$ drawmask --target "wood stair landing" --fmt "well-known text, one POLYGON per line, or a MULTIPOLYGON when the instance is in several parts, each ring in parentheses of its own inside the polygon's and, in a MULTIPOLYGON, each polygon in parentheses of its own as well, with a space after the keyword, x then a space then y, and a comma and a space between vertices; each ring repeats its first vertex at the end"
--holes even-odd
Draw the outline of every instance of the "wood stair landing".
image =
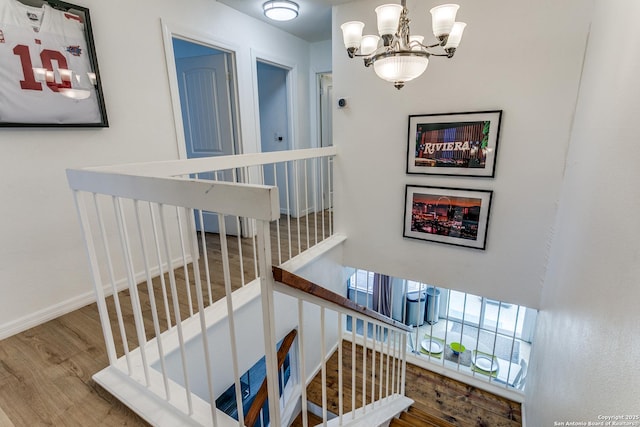
POLYGON ((390 427, 455 427, 455 425, 450 423, 412 405, 407 411, 400 414, 399 418, 395 418, 391 420, 390 427))
MULTIPOLYGON (((435 420, 422 416, 427 421, 433 423, 426 426, 465 427, 522 427, 521 404, 489 392, 408 363, 406 370, 407 379, 405 396, 415 401, 406 413, 415 416, 417 409, 440 421, 434 424, 435 420)), ((356 407, 362 406, 362 347, 358 345, 354 346, 348 341, 343 341, 343 390, 344 414, 351 410, 352 395, 351 372, 352 352, 355 347, 356 354, 356 407)), ((338 391, 339 378, 338 373, 338 357, 336 351, 327 362, 327 396, 328 412, 339 413, 338 404, 339 400, 338 391)), ((307 398, 318 406, 322 406, 322 384, 320 372, 307 387, 307 398)), ((371 374, 366 374, 367 402, 371 402, 371 374)), ((397 427, 411 425, 420 426, 423 424, 410 424, 417 421, 405 418, 397 427)), ((367 357, 370 362, 372 352, 370 350, 367 357)), ((379 388, 375 397, 380 397, 379 388)), ((382 398, 385 394, 386 386, 383 390, 382 398)))
MULTIPOLYGON (((323 423, 323 419, 322 418, 317 416, 310 412, 307 412, 307 417, 308 425, 311 426, 315 426, 323 423)), ((303 427, 302 413, 300 413, 290 426, 291 427, 303 427)))

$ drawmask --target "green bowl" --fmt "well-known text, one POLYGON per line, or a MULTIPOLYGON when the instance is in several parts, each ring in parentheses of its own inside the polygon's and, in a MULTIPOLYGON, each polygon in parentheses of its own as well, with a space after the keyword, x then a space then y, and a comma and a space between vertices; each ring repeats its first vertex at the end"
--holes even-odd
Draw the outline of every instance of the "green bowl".
POLYGON ((452 351, 455 355, 459 355, 460 353, 464 353, 465 349, 466 350, 465 346, 460 343, 456 342, 452 342, 450 345, 450 347, 452 351))

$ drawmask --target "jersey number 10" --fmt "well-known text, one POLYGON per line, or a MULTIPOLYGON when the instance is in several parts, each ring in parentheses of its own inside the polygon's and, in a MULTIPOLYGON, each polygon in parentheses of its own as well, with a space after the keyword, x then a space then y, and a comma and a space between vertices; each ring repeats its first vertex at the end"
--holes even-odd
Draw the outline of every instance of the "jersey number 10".
MULTIPOLYGON (((17 45, 13 50, 14 54, 20 58, 24 79, 20 81, 20 85, 23 90, 30 90, 43 91, 41 82, 37 81, 34 73, 32 60, 30 54, 29 46, 25 45, 17 45)), ((53 61, 56 61, 59 69, 68 69, 68 65, 65 57, 61 52, 47 49, 41 51, 40 55, 42 66, 49 72, 53 72, 53 61)), ((59 84, 53 79, 47 79, 46 84, 52 91, 57 92, 61 89, 71 89, 71 81, 63 81, 59 84)))

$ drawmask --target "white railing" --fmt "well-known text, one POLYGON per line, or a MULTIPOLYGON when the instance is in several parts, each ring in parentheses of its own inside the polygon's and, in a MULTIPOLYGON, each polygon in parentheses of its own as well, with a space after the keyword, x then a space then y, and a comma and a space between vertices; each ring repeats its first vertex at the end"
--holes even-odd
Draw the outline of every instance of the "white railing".
MULTIPOLYGON (((283 294, 294 298, 297 302, 299 336, 298 347, 300 370, 305 373, 307 356, 303 340, 311 338, 320 341, 320 367, 322 398, 320 408, 324 426, 352 426, 356 425, 369 426, 383 425, 413 402, 405 397, 406 358, 407 338, 412 328, 364 307, 290 272, 274 267, 274 279, 273 290, 269 290, 270 285, 267 281, 267 291, 270 295, 283 294), (337 337, 337 383, 328 388, 327 378, 329 353, 326 347, 328 334, 337 337), (344 321, 351 321, 350 358, 344 358, 342 336, 344 321), (337 397, 337 405, 332 405, 333 419, 329 419, 328 393, 334 393, 332 401, 337 397), (360 321, 363 327, 362 340, 356 339, 356 325, 360 321), (319 325, 312 334, 307 334, 304 325, 319 325)), ((305 387, 302 391, 302 426, 307 427, 308 402, 305 387)))
POLYGON ((531 343, 523 337, 530 337, 535 320, 536 311, 523 306, 509 304, 474 295, 403 279, 391 278, 388 289, 378 291, 374 272, 359 269, 355 269, 349 280, 349 299, 371 308, 382 305, 380 299, 386 291, 390 297, 389 316, 415 327, 408 342, 409 361, 414 364, 443 373, 514 400, 518 400, 525 383, 531 343), (466 349, 460 354, 453 353, 450 343, 461 343, 466 349), (476 366, 476 358, 490 366, 491 371, 485 371, 476 366), (372 301, 376 294, 380 300, 372 301))
MULTIPOLYGON (((271 265, 283 263, 333 235, 332 164, 335 148, 316 149, 116 166, 67 171, 68 180, 73 193, 84 236, 110 365, 95 376, 96 380, 153 424, 217 425, 244 425, 244 415, 241 374, 264 353, 266 360, 269 396, 278 396, 276 353, 275 313, 273 307, 271 265), (215 408, 215 399, 231 385, 235 386, 237 422, 215 408), (262 294, 263 329, 256 334, 255 320, 250 326, 236 309, 250 307, 262 294), (265 341, 264 351, 255 346, 260 339, 265 341)), ((269 399, 271 425, 280 425, 280 407, 278 399, 269 399)))

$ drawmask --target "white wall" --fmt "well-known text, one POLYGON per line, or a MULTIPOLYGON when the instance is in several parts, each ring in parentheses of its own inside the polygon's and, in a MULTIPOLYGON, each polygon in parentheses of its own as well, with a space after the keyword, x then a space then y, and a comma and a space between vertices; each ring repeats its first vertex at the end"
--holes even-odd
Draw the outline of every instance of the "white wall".
POLYGON ((332 71, 332 40, 327 40, 325 41, 317 42, 310 45, 311 58, 310 59, 311 71, 315 73, 328 72, 332 71))
POLYGON ((587 53, 556 226, 557 231, 552 248, 533 356, 535 362, 527 388, 527 404, 528 426, 554 425, 553 421, 598 421, 598 415, 639 415, 640 375, 637 365, 640 352, 640 337, 638 333, 640 290, 640 244, 637 233, 636 214, 640 209, 637 186, 640 179, 637 119, 640 115, 640 83, 637 78, 640 67, 640 56, 636 47, 640 36, 640 3, 621 0, 597 0, 587 53))
POLYGON ((242 140, 246 151, 258 150, 257 101, 254 97, 255 65, 251 62, 257 53, 280 58, 296 67, 295 83, 298 88, 296 101, 295 136, 303 147, 309 140, 309 43, 280 31, 267 24, 246 16, 215 1, 189 0, 178 2, 142 0, 134 2, 85 0, 80 3, 90 8, 96 47, 110 125, 108 129, 0 129, 0 173, 3 184, 0 188, 0 242, 0 339, 89 302, 93 299, 86 260, 71 196, 64 174, 65 168, 179 158, 166 66, 160 19, 172 26, 232 47, 237 52, 242 140))
MULTIPOLYGON (((345 4, 334 8, 333 59, 334 95, 348 99, 349 108, 334 111, 334 143, 340 148, 336 163, 336 212, 337 230, 350 236, 345 245, 345 264, 533 307, 539 306, 549 247, 578 85, 588 26, 588 9, 581 0, 532 2, 523 0, 460 1, 459 19, 468 23, 462 43, 454 59, 432 58, 426 73, 399 91, 364 67, 361 60, 349 60, 344 49, 339 24, 351 20, 365 20, 365 34, 376 33, 374 8, 379 3, 372 0, 345 4), (412 114, 494 110, 504 110, 495 179, 416 176, 405 175, 408 116, 412 114), (494 190, 486 251, 402 238, 405 184, 494 190)), ((430 35, 429 5, 410 0, 408 4, 412 32, 430 35)))

